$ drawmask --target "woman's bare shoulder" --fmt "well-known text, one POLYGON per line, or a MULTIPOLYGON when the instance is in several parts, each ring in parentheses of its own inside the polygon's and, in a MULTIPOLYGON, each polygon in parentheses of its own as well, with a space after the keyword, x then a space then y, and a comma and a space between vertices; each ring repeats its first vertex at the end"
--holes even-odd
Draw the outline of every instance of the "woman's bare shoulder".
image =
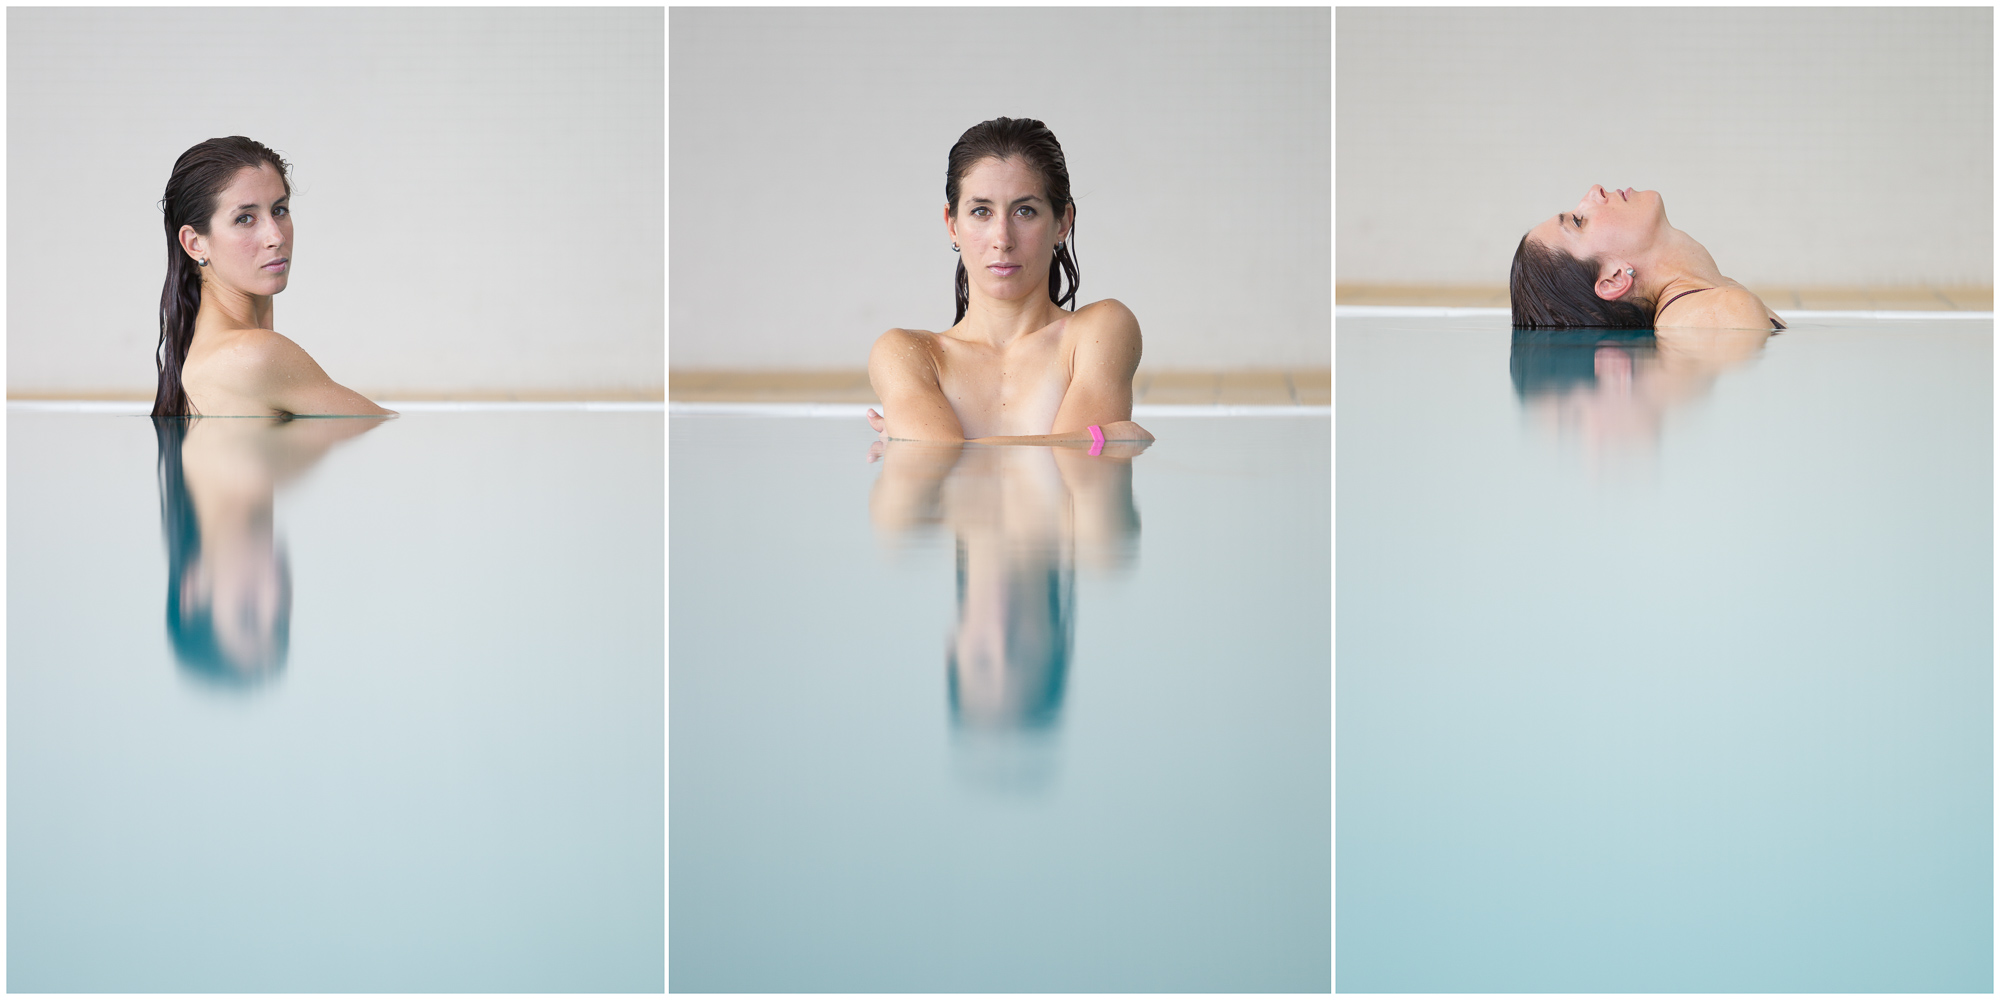
POLYGON ((1132 312, 1120 300, 1107 298, 1087 305, 1075 311, 1067 325, 1066 335, 1075 343, 1085 339, 1098 342, 1135 343, 1140 339, 1139 323, 1132 312))
POLYGON ((1072 317, 1100 323, 1122 324, 1128 322, 1136 327, 1136 317, 1128 307, 1118 299, 1106 298, 1086 305, 1076 310, 1072 317))
POLYGON ((1727 329, 1770 329, 1770 312, 1760 298, 1746 288, 1734 283, 1715 287, 1707 294, 1686 296, 1671 303, 1673 316, 1670 320, 1663 312, 1657 323, 1660 327, 1727 329))

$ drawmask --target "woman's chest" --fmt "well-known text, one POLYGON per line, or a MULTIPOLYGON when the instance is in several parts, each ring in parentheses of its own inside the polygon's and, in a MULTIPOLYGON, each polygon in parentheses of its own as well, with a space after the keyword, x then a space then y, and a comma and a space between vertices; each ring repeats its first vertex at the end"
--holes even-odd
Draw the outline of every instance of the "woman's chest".
POLYGON ((1069 383, 1069 367, 1059 337, 1027 337, 1001 350, 977 345, 955 344, 947 346, 939 360, 939 384, 959 420, 964 438, 1008 435, 1036 435, 1049 433, 1069 383))

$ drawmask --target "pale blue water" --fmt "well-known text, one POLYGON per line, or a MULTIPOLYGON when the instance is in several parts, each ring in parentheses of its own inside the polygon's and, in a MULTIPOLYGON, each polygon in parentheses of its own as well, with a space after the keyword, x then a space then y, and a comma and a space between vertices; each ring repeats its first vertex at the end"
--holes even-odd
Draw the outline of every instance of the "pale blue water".
POLYGON ((1066 467, 1047 449, 969 449, 946 460, 933 490, 888 496, 861 420, 671 416, 670 421, 671 982, 674 991, 1327 991, 1331 985, 1329 422, 1325 417, 1149 418, 1160 442, 1130 462, 1129 495, 1114 465, 1072 453, 1066 467))
POLYGON ((1408 320, 1343 318, 1337 334, 1337 988, 1357 992, 1990 992, 1993 984, 1993 497, 1992 322, 1806 320, 1732 362, 1726 346, 1514 342, 1504 319, 1408 320))
MULTIPOLYGON (((275 665, 257 640, 220 675, 191 666, 170 644, 158 440, 147 418, 11 411, 8 424, 7 989, 19 992, 661 991, 664 987, 663 415, 654 413, 411 413, 334 448, 275 496, 275 529, 291 578, 287 650, 275 665)), ((250 437, 225 445, 205 478, 186 472, 197 506, 213 505, 206 492, 292 463, 280 440, 250 437)), ((216 554, 222 532, 208 531, 201 551, 216 554)))

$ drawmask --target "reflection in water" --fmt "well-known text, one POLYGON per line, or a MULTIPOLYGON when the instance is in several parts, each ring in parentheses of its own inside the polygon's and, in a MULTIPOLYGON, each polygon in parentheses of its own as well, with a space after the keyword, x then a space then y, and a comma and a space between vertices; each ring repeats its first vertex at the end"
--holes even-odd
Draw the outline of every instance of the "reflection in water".
POLYGON ((1663 418, 1670 410, 1706 396, 1719 374, 1756 359, 1771 332, 1752 330, 1516 330, 1513 334, 1510 373, 1526 410, 1559 439, 1579 442, 1587 462, 1622 456, 1651 456, 1657 445, 1663 418))
POLYGON ((381 425, 379 418, 155 418, 162 521, 168 555, 166 626, 176 658, 186 674, 225 688, 250 688, 279 674, 287 659, 292 596, 289 560, 273 529, 274 489, 308 471, 334 444, 381 425))
POLYGON ((946 527, 956 536, 956 624, 944 652, 949 707, 962 771, 976 783, 1025 791, 1046 786, 1054 772, 1056 734, 1069 672, 1074 635, 1074 576, 1079 559, 1089 568, 1123 569, 1135 562, 1139 523, 1131 486, 1131 460, 1145 445, 1106 445, 1103 455, 1091 456, 1080 448, 970 445, 896 441, 878 447, 884 467, 870 494, 870 516, 884 541, 897 541, 934 524, 946 527))

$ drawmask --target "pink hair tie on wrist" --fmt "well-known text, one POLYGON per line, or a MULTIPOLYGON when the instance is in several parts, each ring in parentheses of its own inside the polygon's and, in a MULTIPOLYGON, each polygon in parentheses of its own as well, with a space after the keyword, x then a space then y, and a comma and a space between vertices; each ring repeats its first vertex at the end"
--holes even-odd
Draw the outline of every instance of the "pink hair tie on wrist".
POLYGON ((1105 437, 1099 425, 1089 425, 1088 430, 1094 442, 1088 453, 1092 456, 1099 456, 1105 443, 1105 437))

